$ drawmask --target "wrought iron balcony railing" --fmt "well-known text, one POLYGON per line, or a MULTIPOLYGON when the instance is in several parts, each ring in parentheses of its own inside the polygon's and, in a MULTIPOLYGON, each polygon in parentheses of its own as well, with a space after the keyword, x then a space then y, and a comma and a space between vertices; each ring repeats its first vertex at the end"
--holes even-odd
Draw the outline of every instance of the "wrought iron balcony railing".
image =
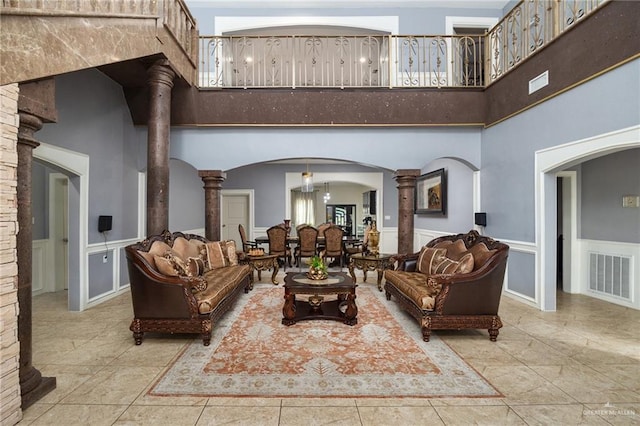
POLYGON ((490 30, 486 36, 487 51, 486 56, 486 65, 487 85, 498 79, 517 66, 530 56, 539 51, 564 32, 586 17, 603 4, 610 0, 524 0, 518 4, 495 26, 490 30))
POLYGON ((339 88, 375 87, 424 88, 460 87, 471 88, 485 87, 500 78, 608 0, 523 0, 493 28, 483 35, 463 36, 418 35, 322 36, 200 36, 199 87, 204 88, 294 88, 298 87, 339 88))
POLYGON ((483 87, 483 66, 484 36, 241 36, 223 37, 201 37, 199 87, 284 87, 288 88, 305 87, 446 87, 483 87))

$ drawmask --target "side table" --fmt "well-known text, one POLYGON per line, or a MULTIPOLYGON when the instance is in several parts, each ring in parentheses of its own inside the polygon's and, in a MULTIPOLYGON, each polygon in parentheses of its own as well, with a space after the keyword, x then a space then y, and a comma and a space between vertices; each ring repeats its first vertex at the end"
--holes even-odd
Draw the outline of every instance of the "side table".
MULTIPOLYGON (((276 278, 277 274, 279 270, 278 257, 277 255, 272 255, 266 254, 264 255, 256 256, 246 255, 245 260, 248 265, 252 267, 253 270, 257 271, 258 277, 258 281, 262 280, 261 279, 261 272, 273 269, 271 280, 274 285, 278 285, 279 283, 276 278)), ((253 288, 254 278, 252 272, 251 279, 251 289, 253 288)))
POLYGON ((367 271, 377 271, 377 284, 379 291, 383 291, 382 284, 383 271, 387 269, 392 269, 395 262, 394 254, 385 254, 381 253, 376 255, 373 254, 357 253, 350 255, 349 267, 349 272, 355 283, 356 282, 355 269, 363 270, 364 274, 364 283, 367 279, 367 271))

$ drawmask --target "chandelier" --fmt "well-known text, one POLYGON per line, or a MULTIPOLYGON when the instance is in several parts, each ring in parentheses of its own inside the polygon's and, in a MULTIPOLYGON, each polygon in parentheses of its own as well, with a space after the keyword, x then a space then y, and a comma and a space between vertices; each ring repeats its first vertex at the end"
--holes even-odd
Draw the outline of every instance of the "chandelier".
POLYGON ((331 198, 329 187, 329 183, 325 181, 324 186, 324 194, 323 199, 325 204, 327 204, 327 203, 331 198))
POLYGON ((313 173, 309 172, 308 163, 307 161, 307 171, 302 173, 302 179, 301 192, 305 193, 309 193, 314 191, 313 180, 313 173))

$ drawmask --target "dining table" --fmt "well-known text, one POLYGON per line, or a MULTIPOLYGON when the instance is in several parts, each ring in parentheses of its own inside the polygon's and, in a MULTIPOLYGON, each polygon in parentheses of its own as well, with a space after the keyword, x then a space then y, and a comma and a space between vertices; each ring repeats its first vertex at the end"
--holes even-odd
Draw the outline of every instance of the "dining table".
MULTIPOLYGON (((342 236, 343 243, 348 244, 355 244, 362 243, 362 239, 354 236, 342 236)), ((259 236, 255 238, 254 237, 254 241, 259 244, 268 244, 269 242, 268 236, 259 236)), ((287 244, 297 244, 299 240, 298 236, 287 236, 287 244)), ((318 237, 316 242, 320 245, 324 245, 324 237, 318 237)))

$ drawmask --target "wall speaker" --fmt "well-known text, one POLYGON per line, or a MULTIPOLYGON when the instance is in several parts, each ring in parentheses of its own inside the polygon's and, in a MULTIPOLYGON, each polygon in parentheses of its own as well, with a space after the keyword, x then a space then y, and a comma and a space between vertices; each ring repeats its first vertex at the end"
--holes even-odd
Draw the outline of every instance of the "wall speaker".
POLYGON ((481 212, 479 213, 475 213, 475 225, 484 226, 486 226, 487 222, 486 212, 481 212))
POLYGON ((112 229, 112 216, 99 216, 98 227, 98 231, 102 233, 102 232, 109 231, 112 229))

